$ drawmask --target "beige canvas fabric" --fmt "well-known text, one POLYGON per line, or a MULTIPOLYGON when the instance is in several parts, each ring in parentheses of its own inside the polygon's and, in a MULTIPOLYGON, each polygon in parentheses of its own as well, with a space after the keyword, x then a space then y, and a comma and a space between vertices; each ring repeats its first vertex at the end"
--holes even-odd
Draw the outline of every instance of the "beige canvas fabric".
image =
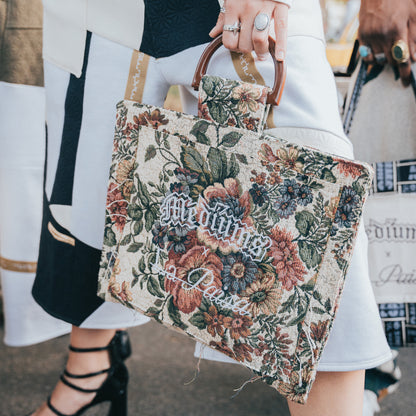
MULTIPOLYGON (((376 162, 416 158, 416 142, 415 138, 416 124, 416 100, 412 88, 403 87, 400 80, 396 80, 392 68, 388 65, 378 77, 370 81, 363 86, 353 118, 349 135, 354 147, 354 153, 357 158, 369 162, 376 162)), ((352 89, 355 82, 353 78, 350 89, 352 89)), ((416 71, 415 63, 412 71, 416 71)))
POLYGON ((0 80, 11 83, 41 86, 43 85, 42 56, 41 52, 42 48, 42 5, 41 0, 0 0, 0 80))

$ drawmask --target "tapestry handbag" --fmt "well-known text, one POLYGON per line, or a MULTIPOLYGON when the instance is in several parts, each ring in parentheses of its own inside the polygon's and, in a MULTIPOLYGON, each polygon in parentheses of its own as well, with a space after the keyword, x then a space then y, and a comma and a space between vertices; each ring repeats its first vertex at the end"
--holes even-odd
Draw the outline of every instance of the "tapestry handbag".
POLYGON ((193 85, 199 89, 199 117, 127 100, 118 103, 113 155, 107 197, 105 236, 99 278, 99 295, 106 300, 120 302, 225 354, 254 371, 256 375, 292 401, 305 402, 316 374, 316 368, 333 321, 351 257, 365 199, 372 181, 372 167, 272 137, 262 131, 270 105, 278 103, 285 78, 284 63, 275 61, 275 80, 273 88, 204 75, 211 55, 222 44, 219 36, 205 51, 199 62, 193 85))

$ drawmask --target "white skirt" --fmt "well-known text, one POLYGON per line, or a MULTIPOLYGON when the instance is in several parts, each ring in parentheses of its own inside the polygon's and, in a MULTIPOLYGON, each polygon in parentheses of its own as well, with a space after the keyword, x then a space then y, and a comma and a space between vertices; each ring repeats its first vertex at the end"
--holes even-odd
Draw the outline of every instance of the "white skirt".
MULTIPOLYGON (((104 214, 108 175, 111 158, 116 103, 123 98, 128 76, 132 50, 92 34, 86 75, 83 116, 74 173, 74 182, 70 220, 63 215, 59 221, 79 240, 97 249, 101 249, 103 240, 104 214)), ((274 109, 271 133, 342 156, 353 158, 352 145, 344 135, 338 111, 337 98, 334 79, 325 55, 325 47, 322 41, 311 37, 296 36, 288 39, 287 80, 280 106, 274 109)), ((391 354, 385 338, 368 276, 366 233, 361 228, 336 319, 318 369, 328 371, 344 371, 374 367, 390 359, 391 354)), ((184 112, 197 114, 196 94, 190 86, 194 69, 205 45, 198 45, 166 58, 150 59, 142 89, 142 101, 147 104, 162 106, 170 85, 181 85, 184 112)), ((64 104, 70 74, 47 62, 45 68, 47 99, 47 114, 49 139, 46 190, 47 198, 51 195, 58 162, 65 110, 64 104)), ((249 77, 251 71, 258 71, 269 86, 272 82, 274 69, 271 61, 250 63, 232 61, 230 52, 222 48, 214 56, 207 72, 236 80, 242 74, 249 77)), ((116 305, 104 303, 82 323, 82 327, 97 328, 137 325, 146 322, 147 318, 116 305)), ((233 362, 220 353, 206 348, 201 357, 217 360, 233 362)), ((197 347, 196 356, 200 355, 197 347)))

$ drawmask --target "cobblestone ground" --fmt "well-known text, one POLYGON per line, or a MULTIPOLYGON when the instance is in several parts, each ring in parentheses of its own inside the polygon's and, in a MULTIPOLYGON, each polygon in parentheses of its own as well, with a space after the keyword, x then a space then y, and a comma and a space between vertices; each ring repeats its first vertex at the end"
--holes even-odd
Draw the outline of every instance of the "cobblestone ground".
MULTIPOLYGON (((131 379, 129 390, 129 416, 289 416, 285 401, 272 389, 261 382, 250 384, 235 398, 231 399, 235 389, 251 377, 251 373, 240 365, 224 364, 202 361, 201 372, 195 381, 190 384, 184 384, 193 378, 197 361, 193 356, 194 343, 182 335, 172 332, 154 322, 130 331, 134 352, 128 363, 131 379)), ((21 348, 10 348, 0 345, 0 416, 23 416, 36 407, 50 392, 65 362, 67 350, 68 337, 66 336, 34 346, 21 348)), ((416 369, 415 350, 405 349, 401 351, 399 364, 403 372, 403 380, 398 392, 384 399, 380 416, 415 416, 416 369)), ((107 414, 105 406, 90 411, 87 416, 102 416, 107 414)), ((1 339, 4 334, 0 331, 1 339)))

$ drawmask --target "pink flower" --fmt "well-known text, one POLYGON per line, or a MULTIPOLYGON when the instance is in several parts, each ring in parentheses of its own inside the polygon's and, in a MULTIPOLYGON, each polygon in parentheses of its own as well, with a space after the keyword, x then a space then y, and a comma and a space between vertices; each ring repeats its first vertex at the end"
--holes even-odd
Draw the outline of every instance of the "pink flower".
POLYGON ((298 256, 297 244, 293 241, 293 237, 290 232, 285 231, 284 229, 279 229, 277 226, 272 229, 270 236, 272 240, 272 245, 269 250, 269 254, 273 259, 272 263, 275 267, 278 278, 286 290, 291 290, 299 281, 303 281, 306 271, 303 264, 298 256))

